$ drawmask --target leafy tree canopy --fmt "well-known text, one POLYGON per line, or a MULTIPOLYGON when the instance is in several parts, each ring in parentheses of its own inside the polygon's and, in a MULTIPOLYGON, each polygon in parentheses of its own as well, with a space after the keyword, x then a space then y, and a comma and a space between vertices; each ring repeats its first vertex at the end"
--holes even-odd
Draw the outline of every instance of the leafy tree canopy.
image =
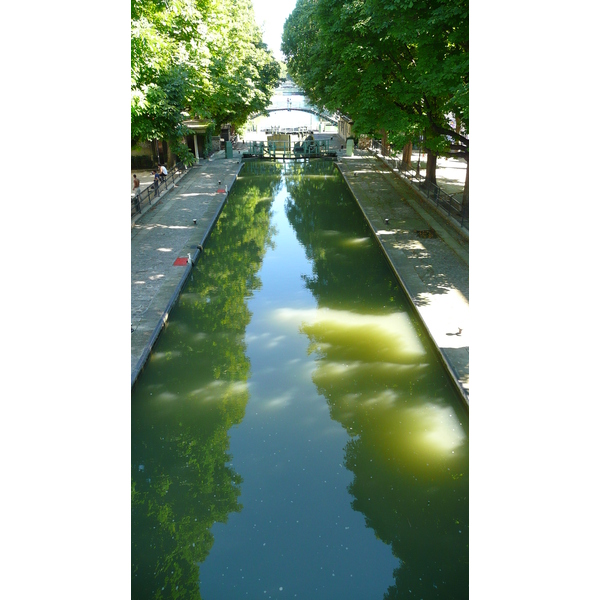
POLYGON ((190 116, 211 120, 217 125, 230 122, 234 127, 242 125, 251 113, 262 110, 268 106, 272 92, 279 79, 280 71, 279 64, 262 40, 262 33, 256 24, 251 0, 132 0, 131 41, 131 134, 134 141, 166 139, 176 146, 186 132, 183 121, 190 116))
POLYGON ((390 140, 400 145, 416 139, 424 133, 426 148, 435 153, 445 153, 468 158, 468 138, 464 135, 468 130, 468 0, 334 0, 298 0, 296 7, 286 22, 284 28, 282 50, 288 61, 288 71, 315 105, 333 111, 339 111, 354 119, 356 133, 374 134, 385 128, 390 134, 390 140), (450 125, 450 115, 454 115, 461 121, 462 129, 458 134, 450 125))

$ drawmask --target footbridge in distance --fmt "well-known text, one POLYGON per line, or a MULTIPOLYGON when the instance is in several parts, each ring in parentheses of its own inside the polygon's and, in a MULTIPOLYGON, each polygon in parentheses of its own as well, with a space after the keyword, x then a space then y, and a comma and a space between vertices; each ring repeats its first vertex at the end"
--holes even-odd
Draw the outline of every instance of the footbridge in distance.
POLYGON ((253 119, 259 116, 278 111, 299 111, 313 114, 337 126, 339 119, 339 115, 333 115, 324 111, 320 111, 314 107, 295 105, 291 104, 283 107, 277 107, 271 106, 265 109, 264 111, 255 113, 249 116, 249 119, 253 119))

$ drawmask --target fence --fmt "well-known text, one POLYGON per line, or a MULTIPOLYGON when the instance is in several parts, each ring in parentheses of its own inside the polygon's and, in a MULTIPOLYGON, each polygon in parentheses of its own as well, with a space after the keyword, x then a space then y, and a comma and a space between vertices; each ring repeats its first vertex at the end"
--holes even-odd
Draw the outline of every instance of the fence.
POLYGON ((183 162, 179 162, 173 167, 163 181, 156 181, 131 199, 131 216, 141 213, 144 206, 152 204, 152 201, 159 198, 161 193, 167 190, 169 185, 173 183, 181 177, 185 173, 186 168, 183 162))
MULTIPOLYGON (((394 156, 380 156, 392 169, 396 169, 400 175, 404 178, 416 189, 423 194, 430 200, 435 203, 437 207, 444 209, 447 213, 455 218, 460 222, 460 226, 468 231, 469 227, 469 217, 468 204, 463 205, 462 200, 457 200, 454 194, 449 194, 435 184, 426 182, 425 177, 420 174, 420 170, 415 170, 403 164, 401 159, 394 156)), ((377 140, 372 140, 371 145, 371 149, 382 155, 382 144, 377 140)))
POLYGON ((244 156, 252 156, 276 158, 295 158, 318 157, 333 155, 338 154, 330 150, 330 140, 309 140, 290 142, 273 140, 266 143, 262 141, 252 141, 249 146, 248 150, 245 151, 244 156))

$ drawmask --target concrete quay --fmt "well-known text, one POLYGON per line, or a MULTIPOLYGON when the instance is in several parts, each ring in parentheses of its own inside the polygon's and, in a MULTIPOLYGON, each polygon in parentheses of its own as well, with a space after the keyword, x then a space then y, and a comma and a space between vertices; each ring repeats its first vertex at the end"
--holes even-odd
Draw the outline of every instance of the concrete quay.
MULTIPOLYGON (((377 158, 364 151, 357 151, 353 157, 339 156, 338 167, 369 223, 389 263, 439 350, 440 354, 467 405, 469 388, 468 261, 468 236, 445 215, 437 211, 428 201, 377 158)), ((225 186, 230 190, 241 168, 240 152, 244 149, 241 145, 235 148, 233 159, 225 159, 222 151, 192 169, 132 224, 131 245, 131 361, 133 386, 192 268, 185 260, 189 254, 194 265, 202 251, 197 247, 204 244, 226 200, 225 186)))
POLYGON ((206 160, 199 166, 191 168, 169 191, 165 193, 131 224, 131 351, 132 387, 149 355, 150 351, 168 318, 168 314, 176 300, 192 268, 185 259, 190 255, 192 264, 196 262, 201 252, 199 247, 204 244, 242 165, 239 156, 229 160, 219 156, 213 160, 206 160))
POLYGON ((468 232, 462 232, 452 219, 440 212, 413 188, 379 159, 359 150, 354 156, 342 157, 338 162, 338 166, 396 275, 436 345, 466 404, 468 405, 469 385, 469 278, 469 255, 468 232))

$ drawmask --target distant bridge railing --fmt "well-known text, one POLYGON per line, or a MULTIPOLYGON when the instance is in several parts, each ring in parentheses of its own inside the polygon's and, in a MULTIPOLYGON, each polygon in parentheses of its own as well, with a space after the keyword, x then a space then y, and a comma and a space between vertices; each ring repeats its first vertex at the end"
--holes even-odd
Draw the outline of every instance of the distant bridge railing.
POLYGON ((255 113, 249 116, 249 119, 253 119, 266 113, 281 111, 298 111, 313 114, 328 121, 336 126, 339 121, 339 116, 328 113, 304 106, 296 106, 290 105, 285 107, 270 107, 259 113, 255 113))

